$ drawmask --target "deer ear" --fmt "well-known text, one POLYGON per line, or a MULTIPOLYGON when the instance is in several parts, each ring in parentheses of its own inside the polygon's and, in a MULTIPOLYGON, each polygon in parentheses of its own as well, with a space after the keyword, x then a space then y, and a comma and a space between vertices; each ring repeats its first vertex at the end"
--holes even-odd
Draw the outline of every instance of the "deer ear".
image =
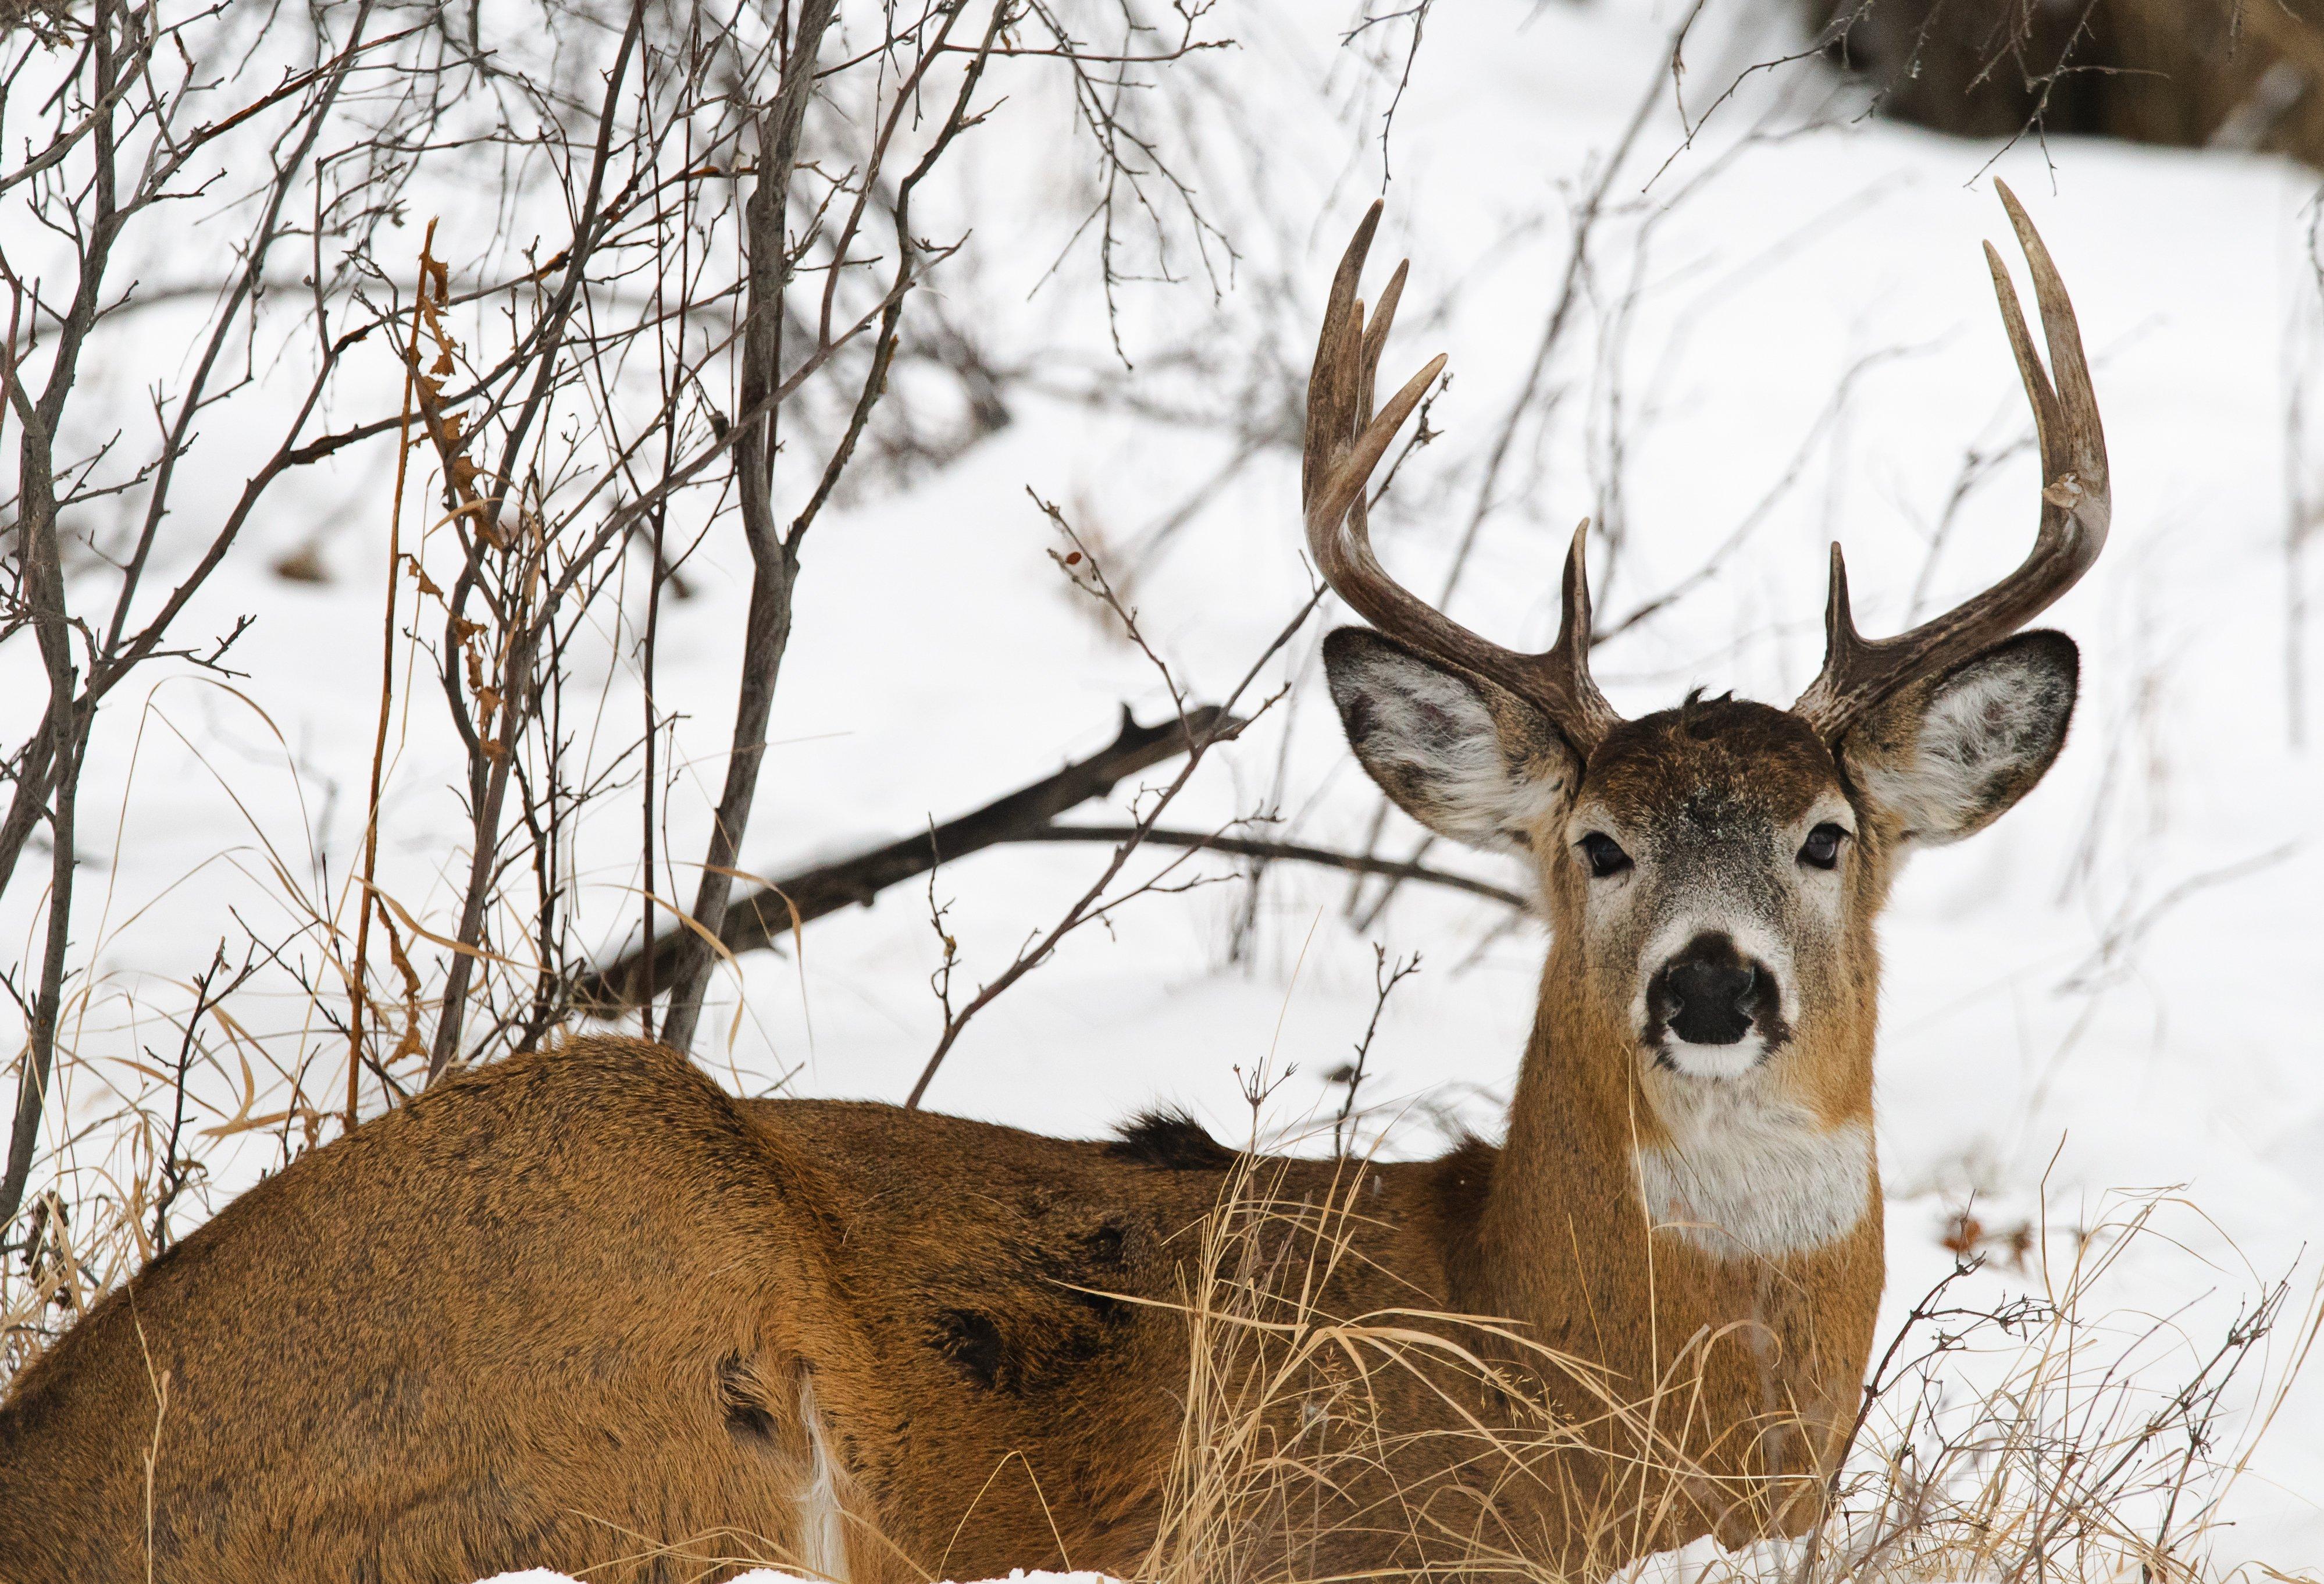
POLYGON ((1560 809, 1579 779, 1580 763, 1543 712, 1496 684, 1435 662, 1370 629, 1343 626, 1329 635, 1323 646, 1327 679, 1351 749, 1370 777, 1407 814, 1438 834, 1473 847, 1523 852, 1531 848, 1531 832, 1560 809))
POLYGON ((2022 634, 1997 644, 1941 676, 1903 690, 1875 708, 1840 743, 1840 756, 1859 786, 1900 822, 1903 840, 1926 845, 1944 844, 1975 834, 2001 816, 2043 779, 2062 747, 2078 694, 2079 653, 2071 639, 2047 630, 2022 634))

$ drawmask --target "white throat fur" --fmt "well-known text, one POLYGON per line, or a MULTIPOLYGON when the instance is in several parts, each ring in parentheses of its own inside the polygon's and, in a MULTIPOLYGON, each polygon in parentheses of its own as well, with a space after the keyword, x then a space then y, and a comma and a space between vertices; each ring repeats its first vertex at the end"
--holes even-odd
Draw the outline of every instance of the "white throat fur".
POLYGON ((1828 1126, 1801 1102, 1781 1094, 1763 1070, 1738 1076, 1676 1081, 1662 1086, 1662 1115, 1672 1139, 1633 1150, 1638 1190, 1652 1227, 1720 1258, 1771 1257, 1806 1251, 1841 1238, 1857 1227, 1871 1207, 1874 1164, 1871 1128, 1860 1120, 1828 1126))

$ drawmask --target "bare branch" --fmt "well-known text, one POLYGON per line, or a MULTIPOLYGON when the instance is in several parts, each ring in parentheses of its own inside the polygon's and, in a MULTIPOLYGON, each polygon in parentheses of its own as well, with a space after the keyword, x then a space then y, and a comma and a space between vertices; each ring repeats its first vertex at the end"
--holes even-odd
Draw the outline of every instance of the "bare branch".
MULTIPOLYGON (((1141 727, 1124 709, 1120 732, 1104 749, 961 817, 859 855, 803 870, 735 897, 718 939, 733 953, 766 949, 798 923, 809 922, 853 904, 867 904, 885 889, 996 843, 1028 839, 1059 815, 1084 802, 1108 796, 1126 778, 1187 751, 1197 735, 1229 736, 1241 725, 1213 707, 1200 706, 1166 722, 1141 727)), ((602 1014, 635 1005, 655 982, 667 983, 680 937, 692 938, 692 931, 674 930, 583 980, 576 990, 581 1001, 602 1014)))

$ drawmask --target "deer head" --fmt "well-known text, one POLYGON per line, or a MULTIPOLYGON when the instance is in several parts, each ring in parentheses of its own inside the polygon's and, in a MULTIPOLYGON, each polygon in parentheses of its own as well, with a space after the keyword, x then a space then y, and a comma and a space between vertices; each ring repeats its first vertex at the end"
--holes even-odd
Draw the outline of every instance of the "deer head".
POLYGON ((1832 547, 1823 669, 1790 709, 1692 693, 1679 707, 1625 721, 1592 682, 1585 522, 1563 562, 1562 617, 1554 643, 1540 654, 1508 651, 1459 625, 1386 576, 1367 537, 1364 490, 1376 462, 1443 364, 1436 358, 1374 414, 1372 380, 1405 275, 1400 266, 1368 322, 1355 292, 1379 207, 1364 220, 1339 268, 1310 385, 1304 472, 1307 542, 1323 577, 1371 627, 1338 629, 1326 641, 1327 675, 1352 749, 1371 777, 1406 813, 1448 838, 1521 854, 1536 870, 1554 940, 1542 1026, 1553 1042, 1628 1061, 1652 1103, 1647 1125, 1678 1135, 1718 1097, 1757 1096, 1759 1108, 1835 1129, 1868 1121, 1877 965, 1872 927, 1902 857, 1916 846, 1957 841, 1995 820, 2038 782, 2060 752, 2077 696, 2078 650, 2062 634, 2018 630, 2076 583, 2102 550, 2110 506, 2104 439, 2073 313, 2048 253, 2012 194, 2000 194, 2029 262, 2056 380, 2043 373, 1999 255, 1987 248, 2006 326, 2036 417, 2043 475, 2036 542, 2022 566, 1969 601, 1894 638, 1867 640, 1855 629, 1840 547, 1832 547))

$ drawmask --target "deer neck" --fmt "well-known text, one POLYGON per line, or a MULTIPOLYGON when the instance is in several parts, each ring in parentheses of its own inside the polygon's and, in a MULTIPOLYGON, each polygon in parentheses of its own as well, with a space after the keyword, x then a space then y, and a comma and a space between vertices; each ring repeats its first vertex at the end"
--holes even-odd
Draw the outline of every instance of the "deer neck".
MULTIPOLYGON (((1580 992, 1583 970, 1565 931, 1553 952, 1479 1234, 1478 1273, 1496 1311, 1538 1324, 1545 1336, 1569 1334, 1585 1312, 1610 1334, 1624 1302, 1650 1305, 1665 1321, 1713 1321, 1738 1291, 1758 1289, 1769 1270, 1815 1264, 1878 1245, 1878 1195, 1868 1104, 1831 1117, 1791 1097, 1766 1068, 1736 1079, 1707 1079, 1642 1075, 1628 1029, 1610 1024, 1580 992)), ((1868 1049, 1868 1020, 1858 1037, 1868 1049)))

